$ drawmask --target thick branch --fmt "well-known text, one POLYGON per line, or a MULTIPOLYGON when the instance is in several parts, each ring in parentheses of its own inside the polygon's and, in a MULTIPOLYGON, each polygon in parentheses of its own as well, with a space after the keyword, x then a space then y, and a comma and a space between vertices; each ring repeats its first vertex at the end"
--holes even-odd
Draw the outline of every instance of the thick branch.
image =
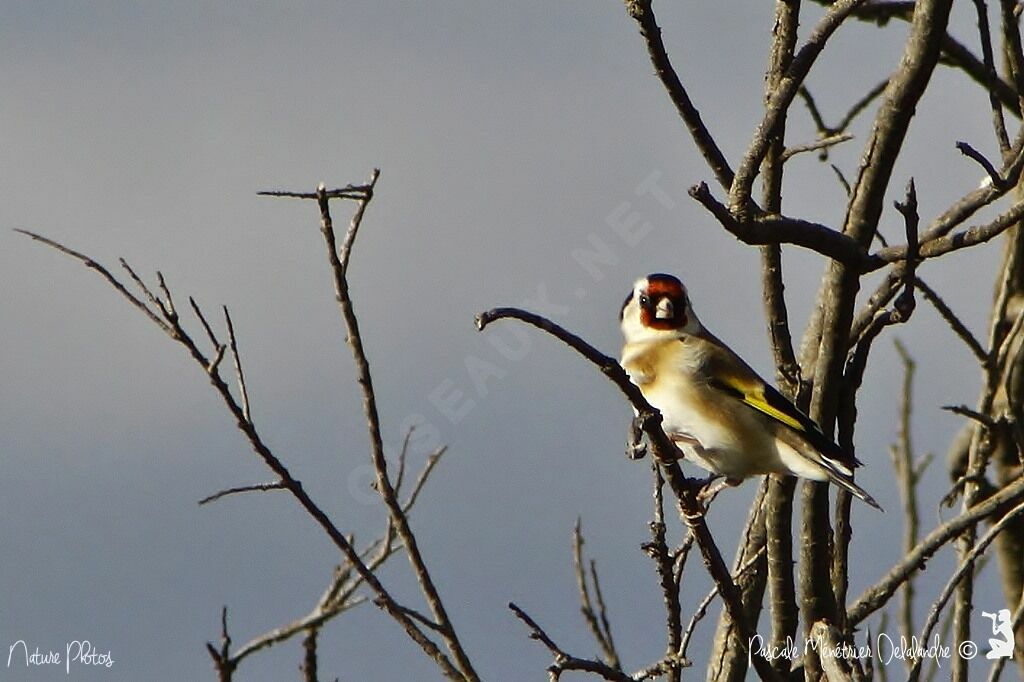
POLYGON ((822 225, 797 219, 766 215, 747 219, 739 219, 728 208, 714 197, 705 183, 701 183, 689 189, 689 194, 711 212, 726 230, 748 245, 791 244, 806 248, 841 262, 857 267, 865 262, 866 252, 856 241, 841 233, 822 225))

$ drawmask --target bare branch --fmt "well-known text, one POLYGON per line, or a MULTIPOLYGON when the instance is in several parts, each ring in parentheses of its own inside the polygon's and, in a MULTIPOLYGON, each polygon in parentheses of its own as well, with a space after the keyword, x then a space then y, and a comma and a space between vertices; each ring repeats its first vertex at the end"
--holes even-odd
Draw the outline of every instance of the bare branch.
POLYGON ((836 128, 839 132, 846 130, 856 117, 865 110, 876 99, 884 92, 889 83, 889 79, 884 79, 876 84, 851 106, 836 128))
POLYGON ((839 261, 859 267, 866 260, 864 251, 852 238, 825 226, 797 219, 768 216, 761 216, 745 220, 738 219, 726 206, 715 199, 704 182, 689 189, 689 194, 711 212, 726 230, 748 245, 792 244, 806 248, 839 261))
POLYGON ((163 314, 166 319, 167 316, 167 310, 159 299, 132 268, 124 258, 119 258, 119 263, 152 306, 163 314))
POLYGON ((227 606, 223 606, 221 616, 221 645, 219 649, 210 642, 206 644, 207 650, 214 662, 215 668, 218 674, 218 678, 220 682, 231 682, 236 665, 231 659, 228 652, 230 648, 231 639, 228 633, 227 622, 227 606))
MULTIPOLYGON (((678 658, 686 659, 687 649, 697 624, 706 616, 708 606, 719 593, 716 585, 702 600, 692 615, 683 633, 679 649, 678 658)), ((766 548, 762 547, 741 566, 733 575, 734 581, 739 579, 742 575, 755 566, 765 553, 766 548)))
POLYGON ((248 492, 278 490, 287 490, 286 485, 281 481, 236 487, 221 490, 200 500, 197 504, 202 505, 207 504, 227 496, 248 492))
MULTIPOLYGON (((606 663, 613 668, 622 669, 614 644, 602 599, 598 599, 600 616, 595 610, 591 600, 587 579, 587 573, 583 556, 583 546, 584 542, 581 527, 581 521, 578 517, 573 532, 573 560, 581 606, 580 610, 592 634, 600 647, 606 663)), ((590 561, 591 577, 594 584, 596 595, 600 595, 595 562, 590 561)))
MULTIPOLYGON (((835 136, 844 132, 858 115, 864 111, 869 105, 883 93, 888 84, 888 78, 879 82, 852 105, 837 125, 831 126, 826 124, 814 100, 806 86, 801 86, 798 94, 804 99, 819 135, 825 137, 835 136)), ((823 153, 822 160, 826 157, 823 153)))
POLYGON ((303 660, 300 670, 303 675, 304 682, 318 682, 317 640, 319 631, 317 627, 312 627, 307 630, 306 636, 303 640, 303 649, 304 653, 303 660))
POLYGON ((172 319, 177 319, 177 315, 172 296, 168 288, 162 273, 158 270, 156 274, 158 281, 158 285, 166 300, 160 302, 160 308, 165 317, 172 319))
MULTIPOLYGON (((977 83, 994 91, 1002 105, 1015 115, 1020 116, 1020 106, 1015 87, 1000 78, 991 83, 988 69, 983 61, 976 56, 964 45, 946 33, 941 40, 942 57, 940 62, 961 70, 977 83)), ((911 0, 875 0, 858 8, 852 15, 861 20, 874 22, 881 26, 894 18, 900 19, 908 22, 912 20, 916 3, 911 0)), ((830 4, 831 0, 815 0, 818 4, 825 5, 830 4)))
POLYGON ((426 482, 436 466, 447 451, 447 447, 443 446, 432 453, 428 457, 424 467, 414 483, 413 488, 403 505, 403 509, 407 514, 415 503, 426 482))
POLYGON ((733 172, 724 155, 706 126, 698 110, 694 105, 668 57, 661 35, 661 30, 657 23, 653 12, 651 0, 626 0, 625 5, 628 13, 638 24, 651 61, 658 76, 705 160, 721 186, 728 189, 733 182, 733 172))
MULTIPOLYGON (((351 562, 335 570, 333 579, 312 611, 290 623, 250 640, 234 654, 233 659, 236 665, 242 660, 255 652, 291 638, 296 634, 314 628, 320 628, 328 621, 365 602, 365 598, 356 596, 356 591, 365 583, 358 572, 353 575, 351 562)), ((390 558, 400 547, 396 541, 393 522, 389 519, 382 537, 372 543, 359 555, 370 571, 374 571, 390 558)), ((417 481, 404 506, 406 513, 410 511, 420 491, 446 449, 442 447, 429 457, 417 481)), ((354 547, 354 538, 348 535, 347 542, 354 547)), ((398 607, 406 615, 410 615, 405 607, 398 607)))
MULTIPOLYGON (((400 606, 401 611, 417 622, 431 630, 443 634, 443 630, 440 625, 425 615, 413 608, 402 605, 400 606)), ((378 603, 376 599, 374 603, 378 603)))
MULTIPOLYGON (((365 201, 369 195, 371 195, 374 188, 372 181, 371 184, 363 185, 354 185, 350 184, 343 188, 324 190, 324 194, 327 199, 347 199, 357 201, 365 201)), ((256 195, 261 196, 306 199, 307 200, 317 200, 320 192, 264 191, 259 191, 256 195)))
POLYGON ((973 334, 938 294, 938 293, 918 277, 914 281, 915 286, 922 294, 935 308, 950 327, 964 342, 980 362, 984 365, 989 361, 988 354, 981 344, 973 334))
POLYGON ((806 85, 801 85, 797 93, 804 102, 819 134, 826 135, 831 134, 836 130, 826 124, 814 97, 806 85))
MULTIPOLYGON (((797 393, 800 380, 800 367, 795 357, 784 292, 781 251, 779 244, 770 244, 761 248, 762 282, 766 315, 779 385, 793 394, 797 393)), ((766 106, 791 64, 797 40, 800 4, 791 0, 778 0, 776 4, 773 36, 765 81, 766 85, 765 100, 766 106)), ((785 159, 786 116, 782 116, 772 132, 772 140, 762 165, 762 201, 766 211, 772 214, 782 214, 782 191, 785 159)), ((813 101, 807 92, 808 101, 813 105, 813 101)))
MULTIPOLYGON (((988 18, 988 9, 984 0, 974 0, 986 78, 986 88, 992 113, 994 131, 1001 154, 1005 157, 1009 152, 1010 146, 1006 128, 1002 105, 999 100, 995 87, 999 79, 995 66, 991 36, 988 18)), ((990 170, 989 175, 995 180, 990 170)))
POLYGON ((1024 52, 1022 48, 1020 32, 1020 7, 1018 2, 1007 0, 1000 0, 1000 8, 1003 45, 1003 56, 1012 81, 1012 89, 1016 95, 1017 111, 1024 113, 1024 52))
POLYGON ((130 303, 145 314, 152 322, 173 338, 173 330, 160 316, 134 295, 102 265, 91 258, 79 252, 73 250, 57 242, 31 231, 16 228, 14 231, 25 235, 81 262, 87 267, 97 272, 119 293, 130 303))
MULTIPOLYGON (((749 642, 741 631, 741 624, 734 621, 728 609, 720 612, 713 639, 711 653, 706 677, 708 682, 721 682, 727 680, 735 680, 747 677, 749 672, 749 662, 745 647, 749 642)), ((733 563, 733 573, 738 572, 748 558, 758 553, 767 543, 766 513, 769 478, 765 476, 756 492, 749 508, 747 521, 740 537, 733 563)), ((737 585, 746 623, 759 622, 766 585, 767 568, 764 561, 758 563, 755 568, 742 575, 737 585)), ((779 678, 786 679, 786 674, 778 674, 779 678)), ((759 677, 764 674, 758 669, 759 677)))
POLYGON ((590 672, 599 675, 605 680, 616 682, 633 682, 633 678, 619 670, 599 661, 578 658, 570 655, 563 651, 531 617, 515 604, 511 602, 507 605, 520 620, 524 622, 530 630, 530 638, 540 642, 549 650, 554 658, 554 662, 548 669, 550 680, 555 681, 559 680, 562 673, 568 671, 590 672))
POLYGON ((216 349, 222 345, 219 341, 212 329, 194 298, 190 296, 189 301, 191 307, 198 320, 199 320, 213 348, 216 349))
MULTIPOLYGON (((917 543, 920 523, 917 499, 917 487, 918 475, 914 468, 914 452, 912 440, 911 427, 913 380, 916 364, 900 341, 896 340, 895 345, 904 367, 904 374, 899 415, 899 428, 898 443, 891 448, 893 464, 903 503, 904 521, 903 550, 905 554, 911 552, 917 543)), ((913 575, 906 580, 903 587, 899 613, 901 633, 909 641, 916 631, 913 619, 913 609, 915 589, 913 575)))
MULTIPOLYGON (((672 553, 667 546, 663 491, 664 481, 659 467, 656 461, 652 461, 653 483, 654 518, 648 525, 652 540, 642 545, 643 551, 654 560, 666 613, 667 641, 666 656, 674 655, 679 649, 681 638, 681 609, 679 599, 680 586, 675 567, 679 565, 679 578, 694 536, 688 533, 684 544, 678 552, 672 553)), ((670 670, 665 673, 669 676, 670 682, 678 682, 679 675, 678 670, 670 670)))
MULTIPOLYGON (((930 259, 965 248, 969 248, 988 241, 1001 234, 1018 223, 1024 216, 1024 201, 1015 204, 1009 209, 988 224, 971 227, 955 234, 930 239, 920 244, 920 259, 930 259)), ((887 264, 906 259, 908 251, 907 246, 892 246, 879 250, 865 259, 864 272, 871 272, 887 264)))
MULTIPOLYGON (((955 146, 963 155, 968 157, 975 161, 986 171, 989 181, 994 188, 1001 189, 1004 182, 999 173, 990 161, 982 154, 965 141, 958 141, 955 146)), ((1006 151, 1009 151, 1008 141, 1006 151)))
MULTIPOLYGON (((218 356, 211 360, 200 349, 176 318, 165 315, 161 318, 127 290, 108 270, 91 259, 51 240, 27 233, 31 237, 76 259, 97 272, 132 304, 141 310, 172 339, 184 347, 195 362, 205 370, 212 385, 235 420, 236 426, 246 438, 254 451, 296 499, 306 512, 325 532, 366 584, 381 598, 382 606, 405 630, 408 634, 441 669, 448 678, 461 680, 466 678, 401 609, 377 577, 366 565, 351 544, 325 513, 306 492, 300 481, 294 478, 288 469, 264 442, 252 423, 246 419, 241 407, 218 372, 218 362, 224 351, 224 345, 219 346, 218 356)), ((213 335, 207 324, 207 335, 213 335)))
POLYGON ((849 197, 852 193, 851 185, 839 167, 834 164, 830 164, 830 166, 844 190, 847 197, 849 197))
POLYGON ((751 197, 751 189, 759 168, 767 153, 773 135, 780 121, 786 114, 805 78, 830 37, 855 8, 866 0, 838 0, 830 5, 826 14, 812 30, 805 44, 797 51, 766 105, 764 117, 758 126, 730 187, 729 204, 733 212, 742 215, 748 210, 751 197))
MULTIPOLYGON (((790 476, 770 476, 768 480, 767 508, 765 517, 768 583, 770 587, 771 625, 771 646, 780 650, 789 639, 795 639, 798 625, 798 613, 794 575, 792 528, 793 520, 793 500, 797 479, 790 476)), ((773 663, 780 675, 785 674, 791 663, 780 657, 773 663)))
POLYGON ((786 148, 781 155, 781 159, 784 161, 803 153, 827 149, 847 141, 854 139, 854 135, 849 133, 839 133, 820 138, 813 142, 805 143, 786 148))
POLYGON ((841 431, 849 442, 847 446, 852 447, 853 423, 855 416, 855 402, 856 394, 862 383, 872 343, 887 326, 908 322, 916 307, 916 301, 914 296, 918 259, 918 208, 915 184, 912 178, 908 181, 904 202, 895 202, 895 207, 904 217, 906 238, 908 246, 906 260, 901 272, 904 288, 895 301, 892 310, 877 312, 871 322, 858 339, 848 356, 843 376, 847 408, 842 415, 841 431))
POLYGON ((248 422, 252 423, 249 398, 240 357, 238 350, 236 337, 231 317, 227 306, 223 306, 223 310, 229 339, 229 345, 233 361, 243 416, 248 422))
POLYGON ((948 405, 942 407, 942 409, 971 419, 989 429, 994 429, 997 425, 996 421, 990 416, 964 405, 948 405))

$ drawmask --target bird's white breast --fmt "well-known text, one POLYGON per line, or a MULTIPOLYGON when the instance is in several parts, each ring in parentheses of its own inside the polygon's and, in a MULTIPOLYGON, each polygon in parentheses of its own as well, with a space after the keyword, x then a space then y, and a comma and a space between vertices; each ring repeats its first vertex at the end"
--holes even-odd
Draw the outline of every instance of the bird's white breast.
POLYGON ((671 342, 630 348, 638 344, 628 344, 623 355, 623 365, 649 402, 663 414, 663 429, 675 440, 689 460, 709 471, 738 479, 776 469, 777 454, 772 440, 754 412, 750 408, 709 386, 700 369, 704 359, 700 348, 675 339, 671 342), (691 438, 697 445, 688 443, 691 438))

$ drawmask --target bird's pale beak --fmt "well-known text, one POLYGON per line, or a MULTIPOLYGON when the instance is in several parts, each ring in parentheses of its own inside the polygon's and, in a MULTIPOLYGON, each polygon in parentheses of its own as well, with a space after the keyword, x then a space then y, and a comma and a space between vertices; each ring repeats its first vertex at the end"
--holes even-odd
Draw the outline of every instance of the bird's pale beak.
POLYGON ((655 310, 655 319, 670 319, 674 316, 673 305, 669 298, 661 298, 658 303, 655 310))

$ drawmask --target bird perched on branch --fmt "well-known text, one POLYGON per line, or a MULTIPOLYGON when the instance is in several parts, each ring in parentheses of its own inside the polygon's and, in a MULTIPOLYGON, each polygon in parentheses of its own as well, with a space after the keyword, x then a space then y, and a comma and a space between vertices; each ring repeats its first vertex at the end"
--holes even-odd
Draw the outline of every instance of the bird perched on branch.
POLYGON ((694 312, 685 287, 675 276, 654 273, 638 280, 619 312, 625 341, 620 363, 651 405, 660 410, 666 435, 678 446, 688 460, 735 485, 751 475, 786 474, 818 481, 830 481, 881 511, 876 501, 853 481, 853 468, 861 464, 821 431, 817 424, 768 384, 731 349, 704 328, 694 312))

